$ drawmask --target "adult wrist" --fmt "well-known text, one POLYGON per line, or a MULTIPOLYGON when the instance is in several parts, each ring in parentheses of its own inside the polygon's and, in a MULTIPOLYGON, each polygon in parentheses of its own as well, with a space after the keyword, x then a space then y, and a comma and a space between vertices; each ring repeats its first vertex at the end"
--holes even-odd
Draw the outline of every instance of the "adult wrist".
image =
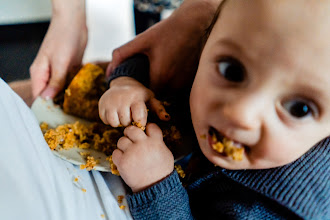
POLYGON ((86 9, 85 0, 69 0, 71 1, 63 0, 52 0, 52 17, 58 17, 64 19, 76 20, 80 20, 83 19, 85 23, 86 15, 86 9))

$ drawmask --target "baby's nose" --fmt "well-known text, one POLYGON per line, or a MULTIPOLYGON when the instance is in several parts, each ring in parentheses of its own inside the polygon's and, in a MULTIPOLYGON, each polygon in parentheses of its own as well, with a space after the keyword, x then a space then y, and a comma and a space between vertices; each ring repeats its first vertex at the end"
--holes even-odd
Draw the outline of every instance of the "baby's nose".
POLYGON ((232 125, 245 130, 255 130, 260 128, 262 124, 263 118, 266 112, 266 103, 262 99, 255 96, 243 96, 237 99, 229 101, 223 105, 223 112, 224 116, 232 125))

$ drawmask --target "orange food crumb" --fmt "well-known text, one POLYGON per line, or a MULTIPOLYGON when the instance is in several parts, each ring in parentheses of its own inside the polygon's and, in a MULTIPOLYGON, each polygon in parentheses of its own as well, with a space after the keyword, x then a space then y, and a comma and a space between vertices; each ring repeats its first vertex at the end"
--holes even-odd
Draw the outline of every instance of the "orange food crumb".
POLYGON ((123 210, 123 208, 124 210, 126 206, 122 205, 118 207, 123 210))
POLYGON ((139 122, 132 122, 132 126, 133 125, 139 128, 144 131, 145 130, 145 126, 141 126, 143 125, 139 122))
POLYGON ((115 175, 120 176, 119 171, 118 171, 116 166, 113 162, 112 157, 112 155, 106 158, 106 160, 108 160, 110 164, 111 173, 115 175))
POLYGON ((80 165, 80 169, 86 169, 88 171, 92 170, 99 162, 100 161, 93 159, 95 158, 91 156, 87 156, 87 159, 86 164, 84 164, 80 165))
POLYGON ((88 191, 87 190, 83 188, 81 190, 84 192, 88 191))
POLYGON ((182 165, 175 165, 174 167, 181 178, 184 178, 185 176, 185 174, 181 166, 182 165))
POLYGON ((117 198, 117 202, 120 204, 123 202, 124 196, 125 195, 119 195, 117 198))
POLYGON ((73 180, 76 182, 78 182, 78 178, 77 177, 73 180))
POLYGON ((101 218, 105 218, 105 215, 103 214, 101 214, 101 218))

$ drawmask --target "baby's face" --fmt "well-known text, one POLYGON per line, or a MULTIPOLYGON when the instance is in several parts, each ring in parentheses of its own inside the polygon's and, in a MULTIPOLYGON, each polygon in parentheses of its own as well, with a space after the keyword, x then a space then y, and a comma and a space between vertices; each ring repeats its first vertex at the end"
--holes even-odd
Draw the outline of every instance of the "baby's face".
POLYGON ((227 1, 212 31, 203 51, 198 70, 191 93, 190 102, 193 124, 202 152, 213 164, 229 169, 264 169, 284 165, 293 161, 305 153, 316 143, 330 134, 330 1, 311 1, 305 0, 275 1, 252 0, 248 1, 227 1), (243 160, 239 161, 213 150, 213 133, 220 138, 224 137, 233 141, 236 148, 244 148, 243 160))

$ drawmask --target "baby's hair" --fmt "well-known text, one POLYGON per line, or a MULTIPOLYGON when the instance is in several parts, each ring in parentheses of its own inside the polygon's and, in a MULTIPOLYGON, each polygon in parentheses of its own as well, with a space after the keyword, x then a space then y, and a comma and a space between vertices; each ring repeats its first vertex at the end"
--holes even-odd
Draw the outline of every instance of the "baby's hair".
POLYGON ((202 41, 202 49, 203 49, 210 34, 216 22, 219 17, 220 13, 222 10, 224 6, 227 1, 228 0, 223 0, 219 5, 215 13, 211 23, 207 29, 205 31, 202 41))

